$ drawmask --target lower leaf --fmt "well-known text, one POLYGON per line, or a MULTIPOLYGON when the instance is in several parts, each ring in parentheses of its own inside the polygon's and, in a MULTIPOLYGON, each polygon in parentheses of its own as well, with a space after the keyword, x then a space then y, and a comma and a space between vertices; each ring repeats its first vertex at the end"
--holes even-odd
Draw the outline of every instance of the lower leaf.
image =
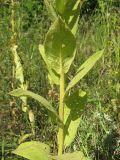
POLYGON ((53 156, 52 159, 55 160, 88 160, 84 155, 82 152, 78 151, 71 153, 66 153, 62 155, 58 156, 53 156))
POLYGON ((49 146, 43 143, 42 143, 35 141, 29 141, 31 142, 26 142, 19 145, 17 149, 12 152, 13 153, 17 155, 21 156, 30 160, 50 160, 49 155, 50 154, 50 150, 49 146))
POLYGON ((59 117, 57 113, 49 102, 43 97, 30 91, 19 88, 20 89, 16 89, 10 92, 9 94, 16 97, 27 96, 28 96, 35 99, 36 100, 44 106, 47 110, 51 112, 59 119, 59 117))
POLYGON ((64 116, 65 132, 65 137, 64 142, 65 148, 68 146, 73 142, 76 135, 77 131, 78 128, 80 123, 81 115, 83 113, 85 104, 86 102, 86 92, 82 91, 78 91, 80 90, 77 91, 70 95, 66 97, 65 102, 64 112, 64 116))

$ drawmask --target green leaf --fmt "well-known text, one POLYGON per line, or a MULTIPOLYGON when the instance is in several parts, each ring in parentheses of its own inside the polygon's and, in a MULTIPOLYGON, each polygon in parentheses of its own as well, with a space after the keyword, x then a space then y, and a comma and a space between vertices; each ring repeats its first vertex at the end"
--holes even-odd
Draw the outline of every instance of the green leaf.
MULTIPOLYGON (((18 80, 19 84, 18 82, 20 88, 21 87, 23 89, 27 89, 27 84, 23 84, 25 83, 24 78, 23 69, 20 58, 17 52, 17 48, 18 46, 17 45, 13 45, 12 50, 12 52, 14 57, 15 69, 15 79, 18 80)), ((26 105, 27 107, 27 97, 23 97, 19 98, 22 100, 22 111, 26 112, 27 108, 26 105)))
POLYGON ((79 128, 81 116, 84 110, 87 98, 86 94, 87 93, 81 90, 79 90, 75 92, 70 95, 66 96, 65 99, 64 115, 65 133, 65 137, 64 142, 65 148, 67 147, 73 142, 77 132, 78 126, 79 128))
POLYGON ((57 11, 61 14, 64 12, 66 0, 56 0, 56 7, 57 11))
POLYGON ((27 90, 19 89, 15 89, 17 90, 14 90, 11 92, 9 94, 16 97, 27 96, 31 97, 38 101, 40 103, 47 109, 50 111, 59 119, 59 117, 57 113, 52 106, 46 99, 39 95, 27 90))
POLYGON ((18 81, 19 79, 19 81, 22 85, 24 82, 23 68, 21 62, 20 58, 17 52, 17 47, 15 44, 12 48, 12 52, 14 57, 15 69, 15 77, 18 81))
POLYGON ((40 44, 39 46, 39 50, 41 55, 43 59, 46 64, 47 65, 48 65, 47 60, 47 56, 46 58, 45 52, 44 45, 40 44))
POLYGON ((44 0, 44 2, 46 6, 49 16, 52 21, 55 21, 57 19, 57 15, 52 3, 51 2, 50 0, 44 0))
POLYGON ((51 83, 54 84, 59 85, 59 82, 60 78, 58 74, 54 71, 52 70, 47 61, 47 58, 45 54, 44 46, 40 44, 39 46, 39 50, 41 55, 43 59, 46 64, 49 74, 49 76, 48 76, 51 83))
POLYGON ((67 92, 79 82, 89 71, 102 56, 104 51, 105 50, 100 50, 102 51, 99 51, 94 54, 90 57, 81 65, 73 79, 71 80, 66 89, 66 93, 67 92))
POLYGON ((75 56, 76 46, 76 41, 74 36, 66 25, 60 17, 59 17, 50 28, 46 36, 46 38, 44 44, 45 50, 45 54, 47 58, 48 67, 49 65, 53 71, 54 70, 57 74, 60 74, 61 66, 61 62, 63 67, 64 73, 67 73, 73 60, 75 56))
POLYGON ((19 140, 19 144, 23 142, 28 138, 33 136, 33 134, 31 132, 30 134, 26 134, 21 136, 19 140))
POLYGON ((26 142, 19 145, 17 149, 12 152, 13 153, 17 155, 21 156, 30 160, 50 160, 49 158, 50 150, 49 146, 43 143, 42 143, 35 141, 29 141, 31 142, 26 142))
POLYGON ((58 156, 52 156, 53 160, 87 160, 87 159, 82 152, 78 151, 71 153, 66 153, 62 155, 58 156))
POLYGON ((74 35, 76 34, 78 26, 78 23, 80 11, 80 0, 73 0, 71 1, 67 1, 67 3, 66 3, 64 11, 61 16, 65 21, 66 23, 69 27, 74 35))

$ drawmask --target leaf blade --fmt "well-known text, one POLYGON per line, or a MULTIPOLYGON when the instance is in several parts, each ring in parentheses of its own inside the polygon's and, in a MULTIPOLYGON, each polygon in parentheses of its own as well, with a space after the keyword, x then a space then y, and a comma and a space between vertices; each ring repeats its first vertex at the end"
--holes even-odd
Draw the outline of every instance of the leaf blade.
POLYGON ((75 137, 76 137, 77 130, 80 124, 81 116, 84 110, 87 98, 86 92, 82 91, 83 90, 80 90, 76 91, 70 95, 68 95, 65 99, 64 116, 64 121, 65 135, 64 144, 65 148, 69 146, 73 142, 75 137))
POLYGON ((73 79, 71 80, 66 89, 66 93, 67 92, 75 85, 88 73, 91 68, 92 70, 92 68, 98 60, 102 57, 104 50, 102 50, 97 52, 91 56, 81 65, 73 79))
POLYGON ((65 8, 63 14, 61 16, 65 21, 66 23, 69 27, 74 35, 76 35, 77 30, 78 26, 79 15, 80 9, 80 0, 74 0, 70 1, 68 0, 65 5, 65 8))
POLYGON ((65 0, 56 0, 56 8, 61 15, 64 11, 65 7, 65 0))
POLYGON ((60 74, 60 63, 62 60, 63 70, 64 68, 64 73, 67 73, 73 60, 75 56, 76 48, 76 41, 74 36, 68 27, 60 17, 58 17, 58 18, 53 24, 50 28, 46 36, 44 44, 45 50, 45 54, 47 58, 48 67, 49 65, 53 71, 54 70, 57 74, 60 74))
POLYGON ((21 89, 16 89, 10 92, 9 94, 16 97, 27 96, 31 97, 38 101, 40 103, 47 109, 53 113, 58 119, 59 117, 57 114, 57 113, 48 101, 43 97, 30 91, 26 90, 24 90, 20 88, 21 89))
POLYGON ((51 157, 55 160, 87 160, 87 159, 82 152, 78 151, 71 153, 66 153, 59 156, 53 156, 51 157))
POLYGON ((17 149, 12 152, 14 154, 21 156, 30 160, 49 160, 50 149, 49 146, 43 143, 42 143, 35 141, 29 141, 31 142, 26 142, 19 145, 17 149))
POLYGON ((52 21, 55 21, 57 18, 57 14, 54 7, 53 8, 53 4, 48 0, 44 0, 44 2, 46 6, 46 8, 48 12, 49 16, 52 21))
POLYGON ((53 71, 49 65, 47 61, 47 56, 46 58, 45 52, 44 45, 41 45, 40 43, 39 47, 39 51, 43 59, 46 64, 48 71, 49 72, 48 77, 51 83, 54 84, 59 85, 60 78, 55 71, 54 73, 53 71))

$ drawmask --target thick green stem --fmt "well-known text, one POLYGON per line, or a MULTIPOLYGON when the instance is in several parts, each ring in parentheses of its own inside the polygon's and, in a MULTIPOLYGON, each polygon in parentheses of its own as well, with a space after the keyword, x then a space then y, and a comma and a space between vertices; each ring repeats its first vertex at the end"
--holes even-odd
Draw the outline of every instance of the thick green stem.
MULTIPOLYGON (((59 112, 59 117, 64 124, 64 72, 62 66, 61 67, 60 82, 60 97, 59 112)), ((59 128, 58 137, 58 155, 61 155, 63 151, 64 143, 64 128, 59 128)))

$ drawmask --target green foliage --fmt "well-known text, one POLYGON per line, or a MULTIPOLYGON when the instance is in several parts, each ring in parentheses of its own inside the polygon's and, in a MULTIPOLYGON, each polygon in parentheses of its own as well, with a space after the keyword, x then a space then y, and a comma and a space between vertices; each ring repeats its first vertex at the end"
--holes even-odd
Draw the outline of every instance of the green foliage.
POLYGON ((66 0, 56 0, 56 8, 61 15, 63 12, 64 12, 66 3, 66 0))
POLYGON ((40 44, 39 46, 39 50, 42 57, 45 63, 46 63, 47 69, 49 73, 48 72, 49 75, 48 76, 51 84, 55 84, 54 83, 58 85, 59 85, 59 80, 60 78, 58 74, 56 72, 55 74, 55 70, 54 72, 47 61, 47 58, 45 54, 45 50, 43 45, 40 44))
MULTIPOLYGON (((78 24, 78 20, 79 14, 78 10, 79 6, 79 1, 75 1, 69 3, 66 1, 56 1, 56 9, 58 10, 59 14, 58 18, 55 21, 51 26, 45 38, 44 45, 39 45, 39 49, 43 59, 45 62, 47 66, 49 74, 50 75, 52 80, 57 84, 58 80, 60 84, 59 90, 60 88, 59 111, 59 117, 56 112, 52 107, 50 103, 44 98, 30 91, 19 89, 12 91, 10 94, 17 97, 25 96, 29 96, 33 98, 39 102, 50 111, 58 118, 61 123, 64 123, 64 126, 59 126, 58 139, 58 155, 57 159, 64 159, 68 157, 70 159, 82 158, 81 155, 78 155, 78 152, 72 154, 72 155, 68 154, 62 155, 63 150, 64 146, 66 147, 70 145, 73 141, 76 135, 76 133, 80 123, 81 113, 83 112, 85 103, 86 101, 86 93, 82 91, 77 91, 72 94, 69 95, 67 92, 87 74, 88 72, 101 57, 103 53, 103 50, 98 52, 93 55, 87 60, 84 63, 78 70, 77 73, 68 86, 65 93, 64 92, 65 80, 64 76, 68 71, 74 59, 76 51, 76 40, 75 36, 76 32, 76 27, 78 24), (56 75, 60 75, 60 82, 58 79, 56 82, 56 75), (72 12, 74 11, 75 10, 74 15, 72 12), (66 8, 66 12, 64 12, 65 10, 66 8)), ((19 152, 19 155, 29 159, 35 158, 34 152, 30 155, 29 151, 23 152, 19 151, 19 149, 20 145, 18 148, 18 152, 12 152, 15 153, 15 154, 19 152), (28 157, 31 156, 33 157, 28 157)), ((26 143, 23 143, 23 148, 26 143)), ((35 152, 37 148, 35 145, 35 152)), ((85 157, 82 154, 83 158, 85 157)), ((40 158, 41 160, 41 155, 40 158)))
POLYGON ((79 90, 77 91, 76 91, 65 97, 65 103, 64 112, 64 116, 65 132, 65 137, 64 142, 65 148, 69 146, 74 140, 76 136, 77 130, 80 124, 80 122, 81 116, 85 109, 84 106, 85 108, 86 101, 87 99, 86 92, 79 90))
POLYGON ((64 73, 67 73, 74 58, 75 54, 76 42, 74 37, 71 32, 67 26, 63 21, 61 18, 58 18, 52 25, 49 30, 46 36, 44 44, 45 50, 45 54, 47 58, 48 67, 49 65, 53 71, 54 70, 57 74, 60 74, 61 70, 61 64, 63 67, 64 73))
POLYGON ((66 92, 70 90, 70 89, 76 85, 76 83, 78 83, 88 72, 95 64, 101 57, 103 54, 103 52, 104 50, 100 51, 99 51, 94 54, 83 63, 77 71, 77 73, 76 74, 70 82, 67 87, 66 92))
POLYGON ((54 7, 52 2, 51 1, 53 0, 44 0, 44 2, 46 6, 49 16, 51 20, 51 21, 55 21, 57 18, 57 14, 54 7))
POLYGON ((66 2, 64 11, 61 15, 62 19, 64 19, 66 23, 69 27, 70 28, 72 33, 75 35, 77 31, 78 27, 79 14, 80 8, 81 0, 71 0, 73 1, 68 1, 66 2))
POLYGON ((82 152, 78 151, 77 151, 73 153, 66 153, 60 156, 55 156, 51 157, 54 159, 52 160, 79 160, 77 159, 82 160, 87 160, 87 159, 82 152))
MULTIPOLYGON (((16 81, 18 81, 18 87, 22 88, 23 89, 27 89, 28 85, 27 87, 27 84, 25 84, 24 76, 23 71, 23 66, 22 66, 20 58, 17 52, 17 48, 18 46, 17 45, 13 45, 12 48, 11 48, 14 59, 14 61, 15 65, 13 69, 15 73, 12 73, 16 75, 13 75, 16 81)), ((23 97, 19 98, 22 100, 22 108, 23 112, 26 112, 28 108, 27 105, 27 97, 23 97)))
POLYGON ((29 141, 31 142, 26 142, 19 145, 19 147, 15 150, 12 152, 15 154, 21 156, 30 160, 49 160, 50 149, 49 146, 43 143, 38 142, 34 141, 29 141))
MULTIPOLYGON (((120 42, 119 29, 119 2, 112 0, 108 1, 98 0, 85 0, 81 8, 80 14, 80 18, 77 33, 77 51, 75 59, 68 73, 65 77, 65 88, 72 79, 80 65, 91 55, 97 51, 100 50, 106 46, 106 50, 104 52, 104 56, 86 76, 71 89, 66 95, 71 95, 79 88, 86 91, 87 95, 87 103, 83 110, 82 115, 76 136, 72 144, 64 150, 67 152, 72 152, 78 150, 84 152, 86 156, 92 159, 108 159, 115 160, 119 159, 119 147, 118 145, 119 139, 116 135, 118 120, 117 116, 119 112, 119 59, 120 42)), ((29 89, 49 99, 52 105, 57 111, 58 107, 58 87, 49 85, 48 78, 44 63, 39 55, 38 44, 42 44, 46 33, 50 25, 50 19, 53 23, 55 19, 52 15, 48 18, 49 11, 44 6, 43 0, 39 1, 25 0, 27 1, 16 1, 16 6, 15 10, 16 18, 17 44, 17 50, 24 72, 25 81, 29 81, 29 89), (53 96, 49 96, 48 90, 52 91, 53 96)), ((11 28, 10 21, 11 9, 9 0, 0 0, 0 35, 1 39, 0 44, 0 109, 0 126, 1 130, 0 135, 0 153, 1 151, 3 138, 5 140, 4 147, 4 151, 2 158, 9 160, 19 160, 24 159, 8 153, 12 149, 16 148, 18 144, 19 138, 23 136, 27 133, 31 133, 30 124, 27 122, 25 114, 21 110, 21 101, 13 97, 11 97, 7 94, 12 88, 12 84, 13 82, 17 88, 16 80, 12 78, 13 57, 11 56, 10 41, 11 34, 10 29, 11 28)), ((35 113, 35 127, 36 133, 35 137, 32 136, 27 139, 46 141, 51 147, 52 155, 57 154, 56 139, 57 126, 52 124, 46 109, 39 107, 39 103, 28 98, 28 103, 35 113)), ((54 0, 48 0, 49 4, 52 4, 52 8, 55 9, 55 14, 61 16, 64 21, 68 25, 63 16, 63 15, 56 10, 54 0)), ((56 82, 51 82, 59 85, 59 76, 53 72, 53 76, 56 75, 56 82)), ((67 2, 73 2, 72 0, 67 2)))
POLYGON ((17 90, 12 90, 14 91, 10 92, 10 95, 18 97, 24 96, 28 96, 35 99, 36 100, 40 103, 47 109, 50 111, 59 119, 59 118, 56 111, 54 109, 51 105, 46 99, 39 95, 27 90, 19 89, 15 89, 17 90))
POLYGON ((20 61, 20 58, 17 53, 17 47, 19 46, 13 46, 15 47, 11 48, 12 50, 13 55, 14 55, 15 69, 15 78, 20 82, 20 86, 22 87, 24 83, 24 80, 23 69, 22 65, 20 61))

